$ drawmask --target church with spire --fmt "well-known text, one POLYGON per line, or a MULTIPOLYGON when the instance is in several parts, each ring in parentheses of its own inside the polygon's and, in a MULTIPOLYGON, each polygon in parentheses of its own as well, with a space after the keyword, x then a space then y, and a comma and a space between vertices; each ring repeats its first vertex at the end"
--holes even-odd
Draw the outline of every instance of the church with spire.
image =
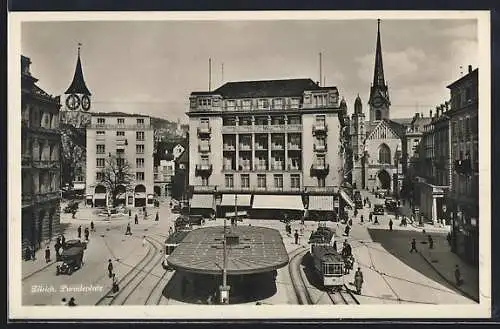
POLYGON ((354 188, 372 191, 383 190, 399 195, 403 179, 403 147, 406 128, 411 122, 413 118, 391 119, 390 111, 391 103, 388 85, 385 79, 382 54, 382 48, 380 28, 380 20, 377 20, 377 34, 373 80, 370 87, 370 93, 368 103, 368 117, 366 117, 363 107, 363 102, 359 95, 355 98, 354 111, 351 117, 350 124, 350 137, 352 156, 352 184, 354 188))

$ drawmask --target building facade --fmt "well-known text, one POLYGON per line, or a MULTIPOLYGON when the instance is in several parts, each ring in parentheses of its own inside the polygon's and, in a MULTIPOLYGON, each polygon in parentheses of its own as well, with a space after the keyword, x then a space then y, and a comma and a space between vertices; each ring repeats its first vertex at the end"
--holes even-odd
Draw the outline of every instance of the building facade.
POLYGON ((86 194, 87 204, 102 207, 111 206, 111 187, 103 182, 103 174, 111 169, 115 169, 127 167, 126 171, 132 178, 130 184, 122 184, 116 187, 118 203, 131 207, 154 206, 154 195, 153 184, 154 180, 153 159, 154 135, 149 116, 106 113, 92 113, 91 122, 87 129, 86 194), (108 158, 115 157, 117 168, 111 167, 108 158))
POLYGON ((479 173, 478 116, 478 69, 473 70, 470 65, 468 73, 448 86, 451 96, 451 108, 447 113, 450 122, 451 134, 451 158, 453 165, 453 169, 451 177, 451 186, 447 208, 453 224, 452 229, 453 247, 457 254, 473 264, 477 264, 479 255, 478 231, 479 221, 479 173))
POLYGON ((48 94, 36 85, 37 79, 30 74, 31 59, 21 55, 21 132, 22 208, 22 246, 23 250, 29 246, 39 249, 42 243, 57 235, 59 231, 60 215, 60 144, 59 121, 60 97, 54 97, 48 94))
POLYGON ((368 112, 370 113, 366 121, 360 96, 356 97, 354 113, 351 118, 351 132, 353 168, 352 177, 352 184, 354 188, 362 188, 375 191, 380 189, 390 191, 399 196, 403 179, 403 170, 402 155, 403 143, 406 127, 411 120, 406 118, 400 119, 391 119, 390 110, 391 105, 388 85, 385 80, 383 64, 380 31, 380 20, 378 20, 377 36, 375 56, 374 76, 370 91, 368 112))
MULTIPOLYGON (((345 111, 340 107, 337 87, 321 87, 309 79, 230 82, 211 92, 193 92, 190 97, 189 126, 189 152, 190 156, 189 183, 193 187, 194 199, 199 192, 215 193, 214 209, 217 205, 230 205, 238 201, 233 199, 235 194, 264 195, 267 201, 280 194, 300 196, 289 198, 291 208, 303 208, 301 197, 303 193, 322 193, 334 195, 344 181, 344 153, 342 133, 345 111), (217 194, 228 194, 226 198, 217 194)), ((255 197, 252 205, 258 208, 264 197, 255 197)), ((275 200, 275 206, 287 207, 285 199, 275 200)), ((250 198, 241 197, 241 206, 249 206, 250 198)))

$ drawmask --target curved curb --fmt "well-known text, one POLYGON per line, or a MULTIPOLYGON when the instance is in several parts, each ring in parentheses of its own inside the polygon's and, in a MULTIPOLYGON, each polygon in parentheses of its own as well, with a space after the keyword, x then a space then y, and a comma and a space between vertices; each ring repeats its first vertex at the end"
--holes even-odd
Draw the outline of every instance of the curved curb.
POLYGON ((457 285, 447 278, 435 267, 431 261, 430 261, 419 251, 420 256, 422 257, 431 268, 433 268, 436 273, 449 284, 453 287, 459 291, 466 297, 478 303, 479 303, 478 297, 474 297, 462 289, 457 286, 457 285))

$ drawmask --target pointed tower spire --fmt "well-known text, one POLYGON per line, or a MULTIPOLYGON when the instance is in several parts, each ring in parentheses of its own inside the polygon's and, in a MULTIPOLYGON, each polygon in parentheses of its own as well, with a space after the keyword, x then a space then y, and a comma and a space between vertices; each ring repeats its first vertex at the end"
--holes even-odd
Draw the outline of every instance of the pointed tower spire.
POLYGON ((380 35, 380 19, 378 19, 377 22, 377 40, 376 47, 375 66, 374 73, 373 86, 385 86, 384 72, 383 67, 382 53, 380 35))
POLYGON ((72 83, 66 91, 65 94, 81 94, 91 96, 91 93, 87 87, 85 83, 82 68, 80 56, 80 49, 82 44, 78 42, 78 53, 77 62, 73 79, 72 83))

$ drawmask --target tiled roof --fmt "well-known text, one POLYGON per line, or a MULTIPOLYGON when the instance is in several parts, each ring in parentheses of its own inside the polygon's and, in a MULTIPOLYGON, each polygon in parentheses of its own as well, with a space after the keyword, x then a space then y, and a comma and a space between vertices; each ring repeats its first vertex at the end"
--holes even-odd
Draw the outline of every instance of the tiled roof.
POLYGON ((391 129, 401 138, 404 136, 406 130, 404 125, 401 124, 392 120, 385 119, 384 121, 388 124, 391 129))
POLYGON ((214 91, 213 94, 219 94, 226 98, 246 98, 269 97, 281 97, 302 96, 304 90, 320 90, 326 88, 319 87, 312 79, 287 79, 285 80, 248 81, 234 82, 228 82, 214 91))
POLYGON ((411 124, 413 120, 413 118, 395 118, 390 120, 401 125, 405 125, 406 126, 411 124))

